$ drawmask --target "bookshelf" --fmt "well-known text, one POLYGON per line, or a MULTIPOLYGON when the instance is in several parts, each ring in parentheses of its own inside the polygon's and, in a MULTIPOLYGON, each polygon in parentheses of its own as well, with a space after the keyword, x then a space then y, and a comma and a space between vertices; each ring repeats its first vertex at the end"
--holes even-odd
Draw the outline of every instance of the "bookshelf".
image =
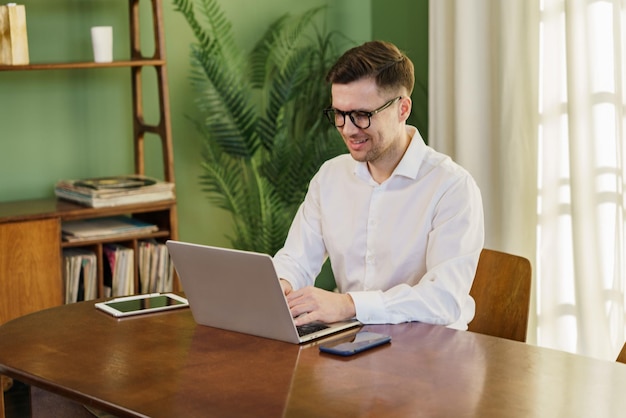
MULTIPOLYGON (((92 251, 97 255, 98 296, 103 297, 103 246, 108 243, 118 243, 134 249, 135 255, 135 281, 137 290, 138 278, 137 248, 140 240, 153 239, 162 242, 168 239, 177 239, 177 226, 176 199, 103 208, 93 208, 54 198, 32 200, 0 202, 0 324, 19 316, 50 307, 62 304, 64 292, 62 252, 64 248, 81 247, 92 251), (158 226, 158 231, 154 232, 127 235, 123 237, 86 240, 78 242, 67 242, 62 240, 61 225, 65 221, 98 218, 116 215, 126 215, 158 226)), ((174 183, 173 152, 171 133, 164 32, 161 0, 150 0, 152 35, 154 39, 154 51, 152 56, 145 56, 141 49, 140 22, 140 0, 118 0, 128 2, 129 8, 130 59, 108 63, 82 62, 47 63, 32 63, 28 65, 0 65, 0 78, 3 72, 89 69, 128 68, 131 78, 133 130, 129 134, 133 142, 134 162, 134 174, 145 175, 144 137, 148 134, 159 138, 164 181, 174 183), (150 79, 158 93, 158 122, 151 124, 144 122, 143 87, 142 70, 147 67, 153 67, 156 77, 150 79)), ((174 291, 180 290, 180 285, 175 277, 174 291)), ((111 173, 111 175, 124 175, 133 173, 111 173)))

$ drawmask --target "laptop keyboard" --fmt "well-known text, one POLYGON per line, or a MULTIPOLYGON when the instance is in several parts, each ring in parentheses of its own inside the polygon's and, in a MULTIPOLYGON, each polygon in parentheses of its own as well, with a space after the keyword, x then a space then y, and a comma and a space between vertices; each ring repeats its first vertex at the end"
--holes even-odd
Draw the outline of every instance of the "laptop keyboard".
POLYGON ((312 323, 308 324, 302 325, 296 327, 298 332, 299 336, 303 336, 328 328, 328 326, 324 324, 320 323, 312 323))

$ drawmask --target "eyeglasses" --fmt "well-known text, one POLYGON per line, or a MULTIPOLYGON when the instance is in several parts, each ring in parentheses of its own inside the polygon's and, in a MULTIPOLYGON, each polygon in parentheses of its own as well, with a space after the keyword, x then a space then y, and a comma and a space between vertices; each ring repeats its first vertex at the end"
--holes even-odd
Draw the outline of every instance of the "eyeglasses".
POLYGON ((332 125, 338 128, 345 126, 345 116, 347 115, 355 126, 361 129, 366 129, 370 127, 371 123, 371 117, 376 114, 384 110, 402 98, 402 96, 399 96, 390 100, 378 108, 370 112, 358 110, 342 111, 331 107, 323 110, 324 114, 332 125))

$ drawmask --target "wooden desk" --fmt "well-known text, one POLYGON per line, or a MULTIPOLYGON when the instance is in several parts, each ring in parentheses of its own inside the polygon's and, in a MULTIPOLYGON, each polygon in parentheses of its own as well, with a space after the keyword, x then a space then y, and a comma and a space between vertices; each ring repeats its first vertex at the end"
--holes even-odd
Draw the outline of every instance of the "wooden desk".
POLYGON ((392 417, 592 417, 623 416, 626 412, 626 365, 592 359, 487 336, 417 323, 394 325, 366 326, 370 330, 391 334, 393 339, 391 344, 348 358, 321 354, 315 346, 300 347, 286 343, 195 325, 188 309, 119 320, 95 310, 92 301, 48 309, 0 325, 0 372, 32 385, 84 404, 88 404, 120 416, 179 417, 279 417, 351 417, 355 416, 392 417))

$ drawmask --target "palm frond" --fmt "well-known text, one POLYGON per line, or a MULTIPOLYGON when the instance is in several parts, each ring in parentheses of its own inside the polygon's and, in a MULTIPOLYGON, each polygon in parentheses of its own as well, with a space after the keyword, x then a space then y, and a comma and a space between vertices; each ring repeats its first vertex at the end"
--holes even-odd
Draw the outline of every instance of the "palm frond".
POLYGON ((289 18, 289 14, 284 14, 271 24, 253 48, 249 58, 250 74, 249 72, 250 81, 253 87, 258 89, 262 89, 266 80, 267 68, 269 62, 269 57, 272 51, 272 45, 275 43, 277 35, 282 32, 284 27, 287 23, 289 18))
POLYGON ((175 10, 181 12, 199 43, 201 45, 205 47, 210 44, 212 37, 205 31, 203 27, 196 18, 195 4, 195 0, 173 0, 175 10))
POLYGON ((205 120, 209 132, 213 131, 215 140, 221 142, 227 152, 231 152, 235 155, 247 158, 252 156, 259 145, 258 137, 255 132, 255 127, 258 117, 257 112, 251 101, 252 94, 249 84, 241 81, 239 77, 233 75, 237 73, 225 65, 218 47, 203 48, 195 47, 191 49, 193 71, 191 79, 200 93, 196 99, 197 107, 206 115, 205 120))

